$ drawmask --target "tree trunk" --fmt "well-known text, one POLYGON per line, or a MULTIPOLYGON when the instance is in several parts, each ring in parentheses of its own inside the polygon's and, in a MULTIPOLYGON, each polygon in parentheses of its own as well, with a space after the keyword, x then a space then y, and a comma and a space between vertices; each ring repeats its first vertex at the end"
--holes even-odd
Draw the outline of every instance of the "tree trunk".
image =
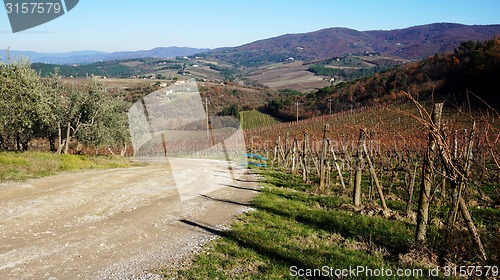
POLYGON ((22 151, 21 144, 20 136, 18 135, 16 135, 16 147, 17 151, 22 151))
POLYGON ((66 138, 64 148, 64 154, 68 154, 69 152, 69 147, 71 139, 71 124, 69 123, 68 122, 67 127, 66 138))
POLYGON ((167 157, 167 146, 166 142, 165 133, 162 133, 162 143, 164 151, 164 156, 167 157))
POLYGON ((481 256, 484 260, 488 260, 482 243, 479 235, 468 210, 464 198, 463 200, 462 192, 464 192, 466 187, 466 180, 469 175, 471 163, 473 159, 473 155, 472 150, 476 123, 474 121, 471 131, 470 136, 468 139, 468 144, 465 150, 465 159, 464 174, 460 178, 460 180, 457 184, 457 179, 452 180, 453 189, 455 190, 454 193, 452 205, 450 212, 448 216, 448 222, 446 234, 446 237, 449 237, 455 222, 456 213, 457 213, 459 209, 467 226, 468 230, 472 237, 481 254, 481 256))
POLYGON ((0 149, 4 149, 8 148, 5 146, 7 146, 4 139, 2 135, 0 133, 0 149))
POLYGON ((123 156, 121 157, 125 156, 127 151, 128 147, 127 143, 123 143, 123 146, 120 153, 120 156, 123 156))
POLYGON ((49 146, 50 146, 49 148, 50 152, 54 152, 56 151, 55 144, 55 136, 51 135, 50 137, 49 135, 49 146))
POLYGON ((429 217, 430 198, 431 194, 433 165, 434 159, 434 155, 436 148, 436 142, 433 135, 439 133, 440 128, 443 103, 434 104, 432 115, 432 125, 428 137, 428 147, 424 159, 422 174, 422 178, 419 197, 417 217, 416 242, 426 242, 426 235, 429 217))
POLYGON ((442 173, 443 173, 441 183, 441 197, 442 199, 446 198, 446 187, 447 175, 446 170, 447 169, 443 168, 442 173))
MULTIPOLYGON (((452 186, 452 203, 448 217, 448 224, 447 224, 450 228, 454 225, 458 211, 459 205, 459 201, 464 190, 466 186, 466 178, 462 177, 461 176, 460 181, 456 182, 456 178, 452 186)), ((467 177, 469 176, 470 167, 470 163, 473 159, 472 149, 476 123, 474 120, 470 136, 468 139, 468 143, 465 149, 464 157, 465 157, 464 175, 467 177)))
POLYGON ((62 152, 63 147, 62 134, 62 129, 60 124, 58 124, 58 145, 57 154, 61 154, 62 152))
POLYGON ((24 152, 28 151, 29 147, 29 140, 25 140, 21 142, 22 144, 22 151, 24 152))

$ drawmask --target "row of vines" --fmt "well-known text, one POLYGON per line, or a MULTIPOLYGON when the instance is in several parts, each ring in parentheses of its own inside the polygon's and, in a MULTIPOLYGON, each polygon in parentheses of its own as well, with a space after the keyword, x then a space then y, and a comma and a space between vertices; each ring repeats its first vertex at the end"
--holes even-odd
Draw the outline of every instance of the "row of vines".
POLYGON ((318 194, 349 196, 352 201, 349 210, 363 213, 370 213, 388 218, 398 218, 415 225, 415 236, 414 245, 421 251, 429 246, 442 266, 451 261, 475 261, 479 263, 498 263, 500 257, 497 249, 500 232, 497 209, 500 203, 500 132, 497 113, 491 109, 485 112, 473 112, 459 108, 443 108, 443 104, 420 104, 408 95, 410 103, 386 108, 376 107, 344 112, 322 117, 246 131, 247 148, 268 158, 273 167, 295 174, 305 182, 316 183, 318 194), (474 213, 486 213, 494 213, 479 223, 475 222, 474 213), (433 240, 429 240, 428 232, 438 232, 439 239, 432 235, 433 240))

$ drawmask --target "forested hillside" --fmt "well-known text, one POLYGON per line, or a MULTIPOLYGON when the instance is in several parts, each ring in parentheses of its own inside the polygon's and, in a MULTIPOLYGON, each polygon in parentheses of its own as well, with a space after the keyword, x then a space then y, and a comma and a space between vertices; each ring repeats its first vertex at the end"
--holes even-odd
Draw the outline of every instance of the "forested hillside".
POLYGON ((200 55, 231 63, 238 66, 258 66, 270 63, 281 62, 291 57, 295 59, 306 61, 321 60, 346 55, 370 53, 413 60, 419 60, 427 56, 452 50, 461 42, 469 40, 478 40, 483 41, 500 34, 500 25, 477 25, 473 26, 449 23, 436 23, 395 30, 361 31, 345 28, 329 28, 307 33, 295 34, 289 34, 262 40, 236 47, 218 49, 200 55))
POLYGON ((361 106, 368 106, 382 103, 405 102, 406 98, 402 91, 409 93, 420 100, 432 98, 448 102, 455 106, 461 106, 469 103, 474 106, 482 106, 486 103, 496 109, 500 108, 500 94, 495 86, 500 75, 500 38, 494 38, 483 42, 467 41, 462 43, 451 53, 431 56, 419 62, 409 63, 375 75, 350 82, 344 82, 336 85, 323 88, 315 93, 299 96, 291 96, 283 100, 275 100, 267 106, 269 112, 282 117, 293 119, 296 113, 296 101, 300 102, 303 117, 326 114, 330 111, 330 104, 333 112, 342 111, 361 106))

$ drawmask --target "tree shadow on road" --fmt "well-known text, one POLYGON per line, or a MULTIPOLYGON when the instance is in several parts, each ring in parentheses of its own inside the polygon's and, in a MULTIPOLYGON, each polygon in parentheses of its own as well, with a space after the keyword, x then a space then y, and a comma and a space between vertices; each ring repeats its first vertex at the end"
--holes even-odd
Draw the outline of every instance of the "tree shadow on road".
POLYGON ((260 192, 260 190, 256 188, 252 188, 248 187, 250 188, 245 187, 232 185, 228 184, 219 184, 222 186, 228 187, 241 190, 251 191, 256 192, 260 192))
POLYGON ((214 201, 227 203, 235 205, 248 207, 252 205, 248 203, 244 203, 230 200, 217 198, 212 197, 207 195, 201 194, 199 194, 199 196, 205 199, 214 201))
POLYGON ((178 220, 183 223, 193 227, 197 227, 204 230, 209 233, 222 237, 226 236, 224 232, 202 224, 188 220, 184 219, 178 220))

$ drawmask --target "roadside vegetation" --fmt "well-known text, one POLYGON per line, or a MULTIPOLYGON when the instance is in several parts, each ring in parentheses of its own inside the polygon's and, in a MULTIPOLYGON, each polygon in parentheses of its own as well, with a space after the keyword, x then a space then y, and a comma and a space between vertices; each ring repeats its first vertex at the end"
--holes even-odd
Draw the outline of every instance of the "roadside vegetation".
POLYGON ((448 262, 457 263, 496 264, 500 256, 495 250, 498 243, 499 191, 498 139, 499 129, 496 112, 485 114, 465 114, 454 108, 442 108, 441 128, 423 125, 430 123, 432 108, 427 104, 414 103, 414 109, 408 104, 391 108, 375 108, 304 120, 294 124, 278 125, 268 128, 246 132, 246 138, 254 140, 249 147, 253 152, 265 155, 271 160, 271 165, 289 173, 302 175, 303 182, 313 182, 326 193, 336 189, 343 195, 350 196, 354 208, 362 209, 367 206, 373 213, 387 212, 390 218, 396 213, 416 226, 426 219, 426 229, 421 230, 424 234, 415 235, 418 241, 427 245, 432 255, 439 256, 434 261, 442 266, 448 262), (428 141, 437 137, 436 150, 426 150, 434 145, 428 141), (375 210, 369 207, 374 201, 381 204, 375 210), (427 213, 423 212, 422 201, 426 202, 427 213), (427 167, 432 156, 432 170, 427 167), (426 201, 419 199, 424 196, 431 198, 426 201), (355 193, 361 194, 361 200, 357 199, 355 193), (345 189, 338 189, 338 185, 345 185, 345 189), (362 187, 363 191, 358 191, 354 186, 362 187), (426 194, 421 190, 430 190, 430 194, 426 194), (461 172, 460 177, 453 172, 461 172))
POLYGON ((42 79, 39 73, 32 69, 28 60, 20 59, 6 63, 0 62, 0 149, 7 150, 27 151, 30 147, 29 142, 37 138, 47 138, 50 144, 50 150, 59 153, 69 154, 70 145, 76 141, 87 146, 122 147, 121 154, 125 153, 129 141, 127 112, 129 105, 122 97, 108 94, 103 84, 95 79, 89 79, 85 88, 65 87, 61 82, 56 68, 51 78, 42 79))
MULTIPOLYGON (((300 177, 273 170, 260 171, 263 178, 263 186, 258 197, 254 199, 252 206, 255 210, 243 215, 226 231, 217 232, 221 237, 207 244, 191 263, 180 269, 162 271, 167 278, 188 279, 296 279, 299 273, 307 274, 307 270, 297 270, 327 267, 335 269, 347 269, 359 266, 371 269, 389 268, 395 275, 397 271, 411 275, 411 277, 392 277, 392 279, 426 279, 432 266, 426 266, 424 253, 420 263, 412 257, 411 247, 415 226, 407 220, 388 219, 375 215, 365 215, 351 211, 347 197, 331 193, 319 193, 317 185, 302 182, 300 177)), ((356 277, 352 276, 347 279, 387 279, 387 276, 372 277, 361 273, 356 277)), ((325 275, 335 279, 335 275, 320 274, 310 278, 320 278, 325 275)))
POLYGON ((123 168, 138 165, 131 162, 130 159, 122 157, 96 156, 72 155, 37 152, 29 152, 24 153, 16 152, 0 152, 0 182, 9 181, 15 181, 48 176, 63 172, 81 170, 119 168, 123 168))

